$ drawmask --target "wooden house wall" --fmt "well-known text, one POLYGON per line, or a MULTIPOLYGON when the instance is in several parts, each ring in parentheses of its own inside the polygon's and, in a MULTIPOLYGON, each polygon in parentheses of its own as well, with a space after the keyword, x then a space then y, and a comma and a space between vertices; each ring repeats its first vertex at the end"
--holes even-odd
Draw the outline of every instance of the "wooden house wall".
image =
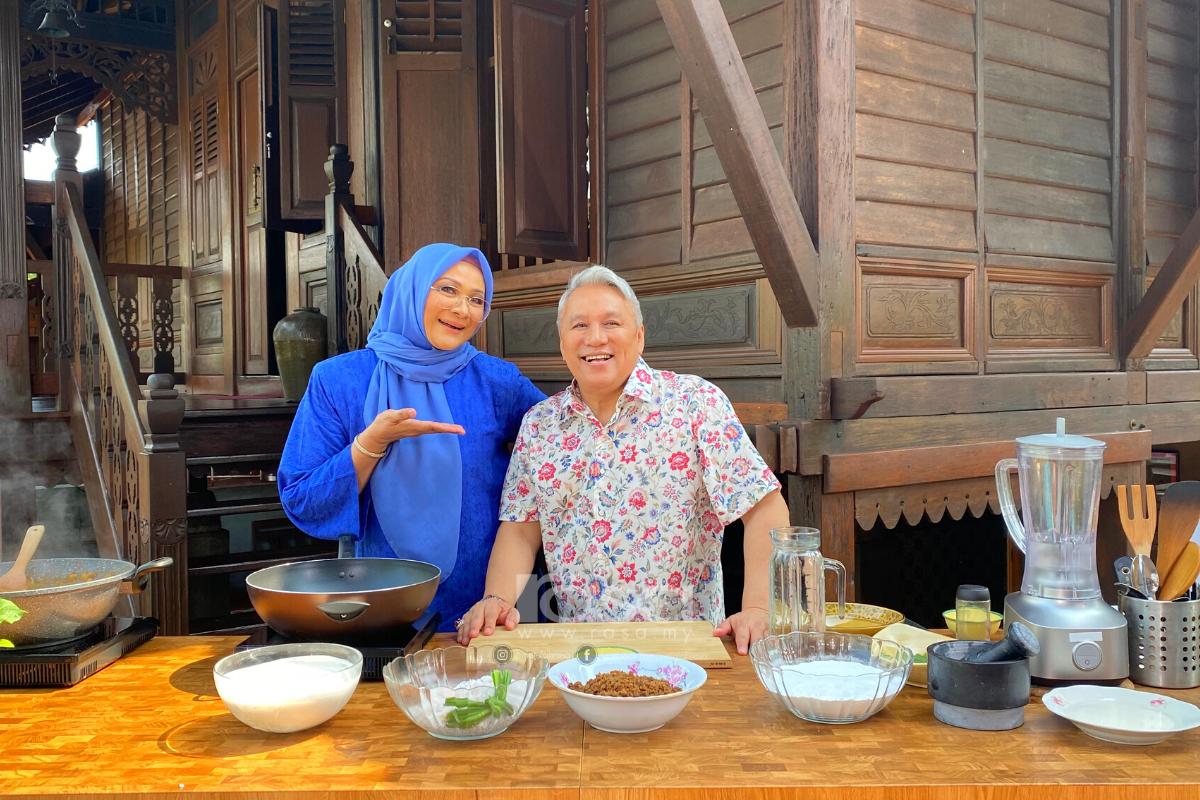
MULTIPOLYGON (((161 122, 141 108, 126 108, 117 98, 111 98, 97 110, 105 197, 102 254, 104 261, 118 263, 180 265, 180 156, 178 126, 161 122)), ((149 280, 140 280, 138 298, 139 355, 141 371, 151 373, 153 365, 152 300, 149 280)), ((175 310, 174 329, 177 333, 174 351, 177 369, 185 370, 179 333, 182 329, 181 288, 177 283, 171 296, 175 310)))
POLYGON ((1115 369, 1113 277, 1116 271, 1114 220, 1115 124, 1119 110, 1110 70, 1114 31, 1109 0, 856 0, 856 97, 855 226, 858 249, 855 332, 858 374, 930 374, 1115 369))
MULTIPOLYGON (((646 329, 646 360, 655 367, 682 370, 714 380, 736 401, 782 402, 783 327, 780 314, 695 102, 681 74, 679 60, 655 3, 644 0, 607 0, 603 6, 603 87, 597 87, 603 100, 603 263, 625 275, 641 299, 646 329)), ((530 378, 550 385, 570 379, 559 355, 555 321, 560 285, 500 294, 485 335, 488 351, 514 361, 530 378)), ((780 149, 783 131, 783 3, 776 0, 723 0, 722 4, 780 149)))
MULTIPOLYGON (((1145 120, 1145 246, 1147 257, 1147 286, 1151 282, 1197 206, 1197 9, 1195 0, 1146 0, 1146 72, 1147 94, 1145 120)), ((1148 362, 1147 368, 1194 369, 1200 365, 1197 337, 1197 294, 1194 290, 1168 327, 1148 362)))

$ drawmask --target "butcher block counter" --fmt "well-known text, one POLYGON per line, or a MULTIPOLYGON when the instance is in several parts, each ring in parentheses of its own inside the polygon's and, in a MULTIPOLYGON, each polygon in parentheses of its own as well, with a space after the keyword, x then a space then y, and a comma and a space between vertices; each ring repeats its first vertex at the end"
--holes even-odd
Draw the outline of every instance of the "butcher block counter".
MULTIPOLYGON (((935 722, 925 690, 907 687, 888 709, 860 725, 830 726, 807 723, 788 714, 761 687, 747 658, 734 656, 732 669, 716 669, 682 714, 657 732, 621 736, 591 729, 569 710, 557 690, 548 685, 530 711, 506 733, 488 740, 452 743, 432 738, 407 720, 380 683, 361 683, 346 708, 325 725, 293 735, 268 735, 246 728, 227 712, 215 692, 211 667, 241 640, 233 637, 157 638, 72 689, 0 691, 0 797, 56 796, 186 798, 418 798, 436 791, 439 798, 737 798, 954 798, 1156 798, 1200 798, 1200 729, 1151 747, 1120 746, 1091 739, 1037 704, 1028 707, 1025 727, 1011 732, 978 734, 935 722)), ((1173 693, 1195 703, 1200 691, 1173 693)), ((451 637, 439 634, 432 646, 448 645, 451 637)))

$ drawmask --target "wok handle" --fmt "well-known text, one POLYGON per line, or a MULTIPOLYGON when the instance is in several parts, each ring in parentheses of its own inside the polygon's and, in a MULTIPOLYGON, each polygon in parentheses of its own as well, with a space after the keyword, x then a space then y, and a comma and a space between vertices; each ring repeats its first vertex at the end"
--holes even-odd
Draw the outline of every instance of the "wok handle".
POLYGON ((353 534, 347 533, 339 535, 338 544, 338 553, 337 558, 342 559, 355 557, 355 538, 353 534))
POLYGON ((173 564, 173 559, 170 557, 160 557, 137 567, 128 580, 131 582, 131 593, 140 593, 145 589, 149 582, 149 573, 165 570, 173 564))
POLYGON ((318 605, 317 609, 335 622, 349 622, 356 618, 369 608, 371 604, 360 601, 347 601, 334 601, 318 605))

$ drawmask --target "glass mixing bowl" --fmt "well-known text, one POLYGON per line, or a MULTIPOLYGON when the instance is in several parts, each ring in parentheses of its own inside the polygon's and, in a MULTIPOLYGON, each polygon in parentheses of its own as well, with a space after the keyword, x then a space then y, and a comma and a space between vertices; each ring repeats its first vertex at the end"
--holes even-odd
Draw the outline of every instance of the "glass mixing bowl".
POLYGON ((783 706, 797 716, 808 721, 832 724, 854 723, 867 719, 887 706, 900 691, 908 677, 913 661, 912 651, 896 642, 878 640, 868 636, 836 633, 793 632, 788 634, 767 637, 754 643, 750 649, 751 661, 762 684, 783 706))

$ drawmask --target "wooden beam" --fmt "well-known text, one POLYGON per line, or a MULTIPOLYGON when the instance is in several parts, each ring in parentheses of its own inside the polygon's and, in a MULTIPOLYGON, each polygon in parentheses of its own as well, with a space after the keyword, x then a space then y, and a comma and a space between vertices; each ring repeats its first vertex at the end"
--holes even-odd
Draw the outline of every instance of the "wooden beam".
POLYGON ((787 323, 790 327, 812 327, 819 323, 819 271, 817 254, 783 165, 776 150, 767 123, 719 0, 656 0, 690 87, 697 101, 734 196, 787 323))
POLYGON ((112 96, 112 92, 107 88, 102 88, 84 108, 78 114, 76 121, 77 127, 83 127, 91 121, 99 110, 112 96))
MULTIPOLYGON (((862 453, 825 454, 824 459, 824 492, 835 493, 981 477, 992 474, 998 461, 1015 455, 1016 445, 1013 439, 973 444, 910 448, 862 453)), ((1129 432, 1088 435, 1107 444, 1104 453, 1104 463, 1123 463, 1146 460, 1150 455, 1152 436, 1150 431, 1127 431, 1129 432)))
POLYGON ((53 182, 49 181, 27 180, 24 183, 25 203, 30 204, 41 204, 52 205, 54 201, 54 187, 53 182))
POLYGON ((860 419, 872 405, 884 399, 886 392, 886 379, 879 377, 863 377, 859 378, 831 378, 831 418, 836 419, 860 419))
POLYGON ((1170 321, 1200 278, 1200 208, 1193 216, 1152 283, 1132 314, 1124 339, 1124 355, 1126 360, 1146 358, 1154 348, 1170 321))

